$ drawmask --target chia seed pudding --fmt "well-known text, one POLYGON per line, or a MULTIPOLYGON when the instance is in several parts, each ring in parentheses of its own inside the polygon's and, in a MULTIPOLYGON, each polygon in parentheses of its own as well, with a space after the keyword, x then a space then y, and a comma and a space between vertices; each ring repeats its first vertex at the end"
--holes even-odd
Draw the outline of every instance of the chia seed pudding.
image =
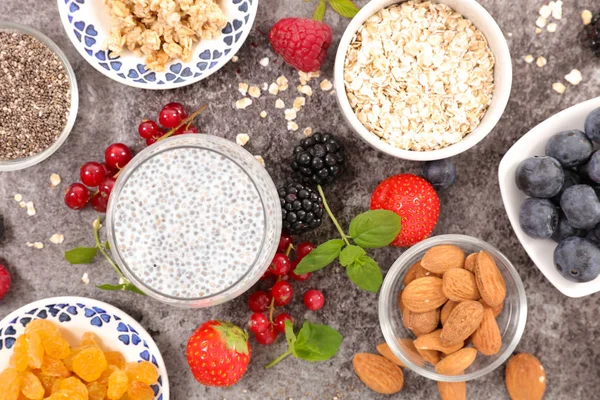
MULTIPOLYGON (((221 149, 192 146, 173 146, 168 144, 163 151, 154 150, 152 154, 119 179, 120 190, 114 192, 109 204, 111 249, 116 254, 125 273, 146 292, 151 291, 163 298, 187 301, 217 297, 241 284, 250 286, 261 276, 274 252, 280 227, 274 230, 270 221, 278 204, 277 193, 266 172, 249 153, 232 143, 226 142, 244 152, 244 162, 221 149), (249 162, 262 169, 257 177, 248 170, 249 162), (265 207, 265 188, 270 189, 269 182, 265 182, 265 176, 270 182, 273 194, 269 193, 265 207)), ((172 138, 164 141, 156 146, 171 142, 191 142, 194 138, 172 138)), ((153 150, 151 146, 135 158, 143 157, 143 153, 153 150)))

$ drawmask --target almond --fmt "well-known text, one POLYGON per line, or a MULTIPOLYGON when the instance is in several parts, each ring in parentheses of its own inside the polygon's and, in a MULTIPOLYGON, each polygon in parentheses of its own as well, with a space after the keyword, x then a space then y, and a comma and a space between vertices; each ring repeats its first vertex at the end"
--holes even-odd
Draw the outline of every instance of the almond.
POLYGON ((490 308, 493 310, 494 316, 496 318, 501 314, 504 307, 504 303, 503 301, 500 305, 493 307, 489 306, 483 299, 480 299, 479 301, 484 307, 485 308, 490 308))
POLYGON ((440 354, 439 352, 434 350, 416 349, 418 352, 422 357, 424 359, 428 362, 433 365, 436 365, 440 360, 440 354))
POLYGON ((357 353, 353 359, 353 366, 356 373, 363 383, 372 390, 381 394, 393 394, 398 392, 402 389, 404 381, 402 370, 395 364, 383 357, 378 355, 365 353, 357 353))
POLYGON ((450 300, 449 301, 445 303, 443 307, 441 309, 440 320, 442 325, 444 325, 448 317, 454 308, 454 307, 459 303, 454 301, 450 300))
POLYGON ((407 270, 407 271, 404 277, 403 282, 406 287, 410 282, 411 282, 416 279, 417 269, 422 268, 420 265, 420 260, 416 262, 407 270))
POLYGON ((421 262, 421 266, 425 269, 435 274, 443 274, 446 270, 454 268, 463 268, 465 259, 464 251, 459 247, 452 245, 439 245, 429 249, 422 258, 421 262))
POLYGON ((477 253, 473 253, 466 257, 465 262, 464 268, 469 271, 473 273, 475 273, 475 272, 477 253))
POLYGON ((381 343, 383 344, 379 344, 376 348, 377 350, 383 357, 397 365, 401 367, 405 367, 405 366, 395 355, 387 343, 381 343))
POLYGON ((486 303, 492 307, 500 305, 504 300, 506 296, 506 285, 501 273, 498 269, 494 260, 488 253, 482 251, 477 254, 477 262, 475 275, 478 288, 483 299, 486 303))
POLYGON ((422 313, 436 309, 445 303, 447 299, 443 293, 443 282, 441 278, 429 276, 417 279, 407 285, 402 293, 402 301, 404 306, 411 311, 419 313, 422 313))
POLYGON ((403 312, 404 314, 404 306, 402 300, 402 290, 400 290, 398 294, 398 306, 402 314, 403 312))
POLYGON ((449 347, 453 346, 467 339, 479 326, 483 317, 483 307, 478 301, 464 301, 455 306, 443 326, 440 337, 442 345, 449 347))
POLYGON ((466 382, 437 382, 437 384, 441 400, 466 400, 466 382))
POLYGON ((508 392, 512 400, 541 400, 545 391, 546 385, 546 375, 543 367, 539 360, 533 354, 521 353, 514 356, 508 361, 505 372, 505 379, 508 392))
POLYGON ((473 273, 461 268, 455 268, 446 271, 443 275, 443 291, 445 296, 450 300, 458 302, 469 300, 477 300, 481 297, 477 285, 474 274, 473 273))
POLYGON ((498 353, 502 344, 502 337, 492 309, 486 306, 484 309, 482 322, 471 337, 472 342, 475 348, 484 355, 493 355, 498 353))
POLYGON ((449 355, 439 362, 435 367, 436 372, 443 375, 460 375, 473 363, 477 355, 477 350, 473 348, 464 348, 454 353, 449 355))
POLYGON ((420 366, 424 366, 425 360, 415 347, 412 339, 408 338, 404 338, 399 340, 399 344, 406 357, 412 362, 420 366))
POLYGON ((455 352, 459 350, 464 346, 462 341, 451 347, 446 347, 442 345, 440 339, 441 329, 437 330, 432 332, 418 337, 414 342, 415 348, 423 350, 434 350, 439 351, 445 354, 450 354, 455 352))
POLYGON ((402 314, 404 326, 412 331, 417 336, 423 335, 432 332, 438 327, 440 319, 440 312, 439 308, 423 313, 417 313, 413 312, 406 308, 402 314))

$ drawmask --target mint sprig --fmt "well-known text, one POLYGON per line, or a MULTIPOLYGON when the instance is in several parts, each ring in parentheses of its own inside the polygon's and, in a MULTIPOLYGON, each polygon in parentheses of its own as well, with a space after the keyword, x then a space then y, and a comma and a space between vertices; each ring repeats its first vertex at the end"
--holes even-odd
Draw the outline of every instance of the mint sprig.
POLYGON ((93 231, 95 242, 95 247, 79 247, 66 251, 64 254, 65 260, 71 264, 91 264, 99 251, 104 256, 120 278, 120 283, 117 285, 105 284, 95 286, 101 290, 114 291, 120 290, 125 291, 130 291, 142 295, 146 294, 126 279, 120 269, 108 254, 106 250, 110 250, 109 244, 108 242, 102 243, 100 240, 99 232, 102 226, 100 218, 99 216, 94 222, 93 227, 93 231))
POLYGON ((372 210, 358 215, 351 222, 349 228, 349 234, 346 234, 329 208, 320 184, 318 190, 323 200, 324 207, 342 238, 330 240, 320 245, 302 259, 294 271, 297 275, 320 270, 339 258, 340 265, 346 268, 346 273, 352 282, 362 289, 374 293, 378 292, 383 280, 382 272, 376 261, 366 255, 365 249, 386 247, 395 239, 401 230, 401 219, 396 213, 386 210, 372 210), (351 244, 351 240, 356 244, 351 244))
POLYGON ((344 337, 335 329, 327 325, 315 324, 305 321, 302 327, 297 334, 294 333, 292 321, 286 320, 285 327, 286 339, 289 347, 287 351, 266 366, 267 369, 272 367, 290 355, 300 359, 312 362, 324 361, 329 359, 337 353, 344 337))
POLYGON ((342 16, 348 18, 352 18, 358 13, 359 9, 351 0, 319 0, 316 8, 313 14, 313 19, 318 21, 322 21, 324 17, 326 10, 326 5, 328 2, 332 9, 342 16))

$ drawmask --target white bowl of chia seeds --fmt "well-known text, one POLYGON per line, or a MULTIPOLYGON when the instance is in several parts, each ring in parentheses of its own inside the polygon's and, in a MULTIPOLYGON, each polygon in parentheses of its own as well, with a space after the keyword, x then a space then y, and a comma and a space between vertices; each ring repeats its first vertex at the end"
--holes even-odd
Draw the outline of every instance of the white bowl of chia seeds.
POLYGON ((64 143, 71 131, 77 115, 79 99, 75 74, 66 56, 56 44, 41 32, 21 24, 0 21, 0 71, 4 71, 0 78, 0 109, 2 113, 0 120, 0 171, 14 171, 30 167, 41 162, 50 156, 64 143))
POLYGON ((149 296, 162 302, 176 306, 200 308, 213 306, 230 300, 244 293, 264 274, 276 252, 281 231, 281 207, 276 187, 264 167, 246 150, 232 142, 218 137, 203 134, 171 137, 146 148, 135 157, 122 171, 111 194, 107 211, 106 223, 108 239, 113 256, 127 278, 149 296))

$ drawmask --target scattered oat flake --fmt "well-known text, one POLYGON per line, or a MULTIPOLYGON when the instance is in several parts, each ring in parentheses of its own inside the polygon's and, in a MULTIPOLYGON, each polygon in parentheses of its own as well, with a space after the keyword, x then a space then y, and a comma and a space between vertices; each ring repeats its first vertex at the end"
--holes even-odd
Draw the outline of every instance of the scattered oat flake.
POLYGON ((89 278, 88 273, 84 273, 81 279, 83 283, 87 285, 88 284, 90 283, 90 279, 89 278))
POLYGON ((285 104, 284 104, 283 100, 279 99, 277 99, 275 103, 275 108, 280 109, 281 109, 285 108, 285 104))
POLYGON ((249 142, 250 138, 248 134, 241 133, 236 136, 236 143, 241 146, 243 146, 249 142))
POLYGON ((543 5, 539 10, 539 15, 545 19, 548 19, 552 14, 552 10, 549 5, 543 5))
POLYGON ((259 64, 264 67, 267 67, 269 64, 269 58, 265 57, 263 58, 259 61, 259 64))
POLYGON ((554 2, 554 1, 549 2, 549 6, 551 7, 552 11, 552 16, 553 18, 558 20, 562 19, 562 12, 563 12, 562 8, 563 2, 562 0, 559 0, 554 2))
POLYGON ((60 244, 64 242, 64 235, 58 233, 51 235, 50 239, 49 239, 51 243, 56 244, 60 244))
POLYGON ((298 98, 297 96, 293 103, 293 109, 297 111, 301 111, 299 110, 305 105, 306 101, 305 97, 299 96, 298 98))
POLYGON ((265 81, 262 85, 262 89, 263 91, 267 91, 269 87, 269 84, 266 82, 265 81))
POLYGON ((271 83, 268 88, 268 92, 273 95, 277 95, 279 91, 279 87, 278 87, 277 83, 271 83))
POLYGON ((264 167, 265 167, 265 162, 262 156, 258 155, 256 155, 254 156, 257 161, 264 167))
POLYGON ((537 18, 536 22, 536 26, 539 28, 544 28, 546 26, 547 20, 541 16, 537 18))
POLYGON ((252 97, 257 98, 259 98, 261 94, 261 91, 259 87, 255 86, 250 86, 248 90, 248 94, 252 97))
POLYGON ((581 14, 581 18, 583 22, 584 25, 590 25, 593 18, 593 15, 591 11, 589 10, 583 10, 581 14))
POLYGON ((321 90, 326 91, 328 91, 332 89, 333 87, 332 83, 327 79, 325 79, 321 81, 320 86, 321 90))
POLYGON ((579 70, 575 69, 573 69, 570 73, 565 76, 565 80, 573 85, 578 85, 582 82, 583 78, 582 74, 579 70))
POLYGON ((233 56, 231 60, 232 62, 236 63, 239 59, 239 57, 237 56, 233 56))
POLYGON ((30 201, 26 203, 27 213, 29 216, 33 216, 36 214, 36 210, 34 206, 33 202, 30 201))
POLYGON ((536 28, 535 31, 536 34, 540 34, 542 33, 542 29, 540 28, 536 28))
POLYGON ((118 283, 119 285, 123 285, 125 283, 125 279, 122 277, 120 277, 118 283))
POLYGON ((55 187, 59 185, 60 185, 61 181, 62 181, 60 176, 58 174, 54 173, 50 175, 50 177, 51 187, 55 187))
POLYGON ((312 89, 310 86, 304 85, 298 85, 297 89, 299 92, 308 96, 312 96, 312 89))
POLYGON ((236 109, 244 109, 251 105, 252 104, 252 100, 249 98, 245 97, 236 101, 236 109))
POLYGON ((551 23, 547 25, 547 31, 551 33, 553 33, 557 31, 557 24, 555 23, 551 23))
POLYGON ((261 111, 259 115, 260 115, 261 118, 266 118, 268 114, 267 113, 264 109, 263 111, 261 111))
POLYGON ((541 56, 536 60, 536 65, 541 68, 547 65, 547 61, 545 57, 541 56))
POLYGON ((524 57, 524 61, 529 64, 533 62, 534 60, 534 59, 533 55, 529 54, 531 55, 528 55, 524 57))
POLYGON ((25 208, 27 207, 27 203, 25 201, 21 201, 20 200, 19 205, 21 208, 25 208))
POLYGON ((308 127, 303 130, 303 134, 307 137, 311 136, 312 134, 312 128, 310 127, 308 127))
POLYGON ((247 83, 243 82, 239 82, 238 85, 238 91, 244 96, 246 96, 247 92, 248 92, 249 86, 247 83))
POLYGON ((41 242, 34 242, 32 247, 36 248, 37 249, 42 249, 44 248, 44 244, 41 242))
POLYGON ((284 111, 285 119, 289 121, 290 121, 294 120, 297 116, 297 114, 296 110, 292 108, 293 109, 287 109, 284 111))
POLYGON ((276 82, 278 86, 279 91, 284 91, 288 89, 288 79, 284 76, 282 75, 276 79, 276 82))
POLYGON ((298 126, 296 122, 292 121, 288 121, 287 125, 287 129, 290 131, 294 131, 298 130, 298 126))
POLYGON ((552 89, 558 93, 561 94, 565 93, 566 87, 563 83, 559 82, 557 82, 552 84, 552 89))
POLYGON ((15 194, 14 196, 14 200, 17 202, 21 202, 23 200, 23 196, 20 194, 15 194))

